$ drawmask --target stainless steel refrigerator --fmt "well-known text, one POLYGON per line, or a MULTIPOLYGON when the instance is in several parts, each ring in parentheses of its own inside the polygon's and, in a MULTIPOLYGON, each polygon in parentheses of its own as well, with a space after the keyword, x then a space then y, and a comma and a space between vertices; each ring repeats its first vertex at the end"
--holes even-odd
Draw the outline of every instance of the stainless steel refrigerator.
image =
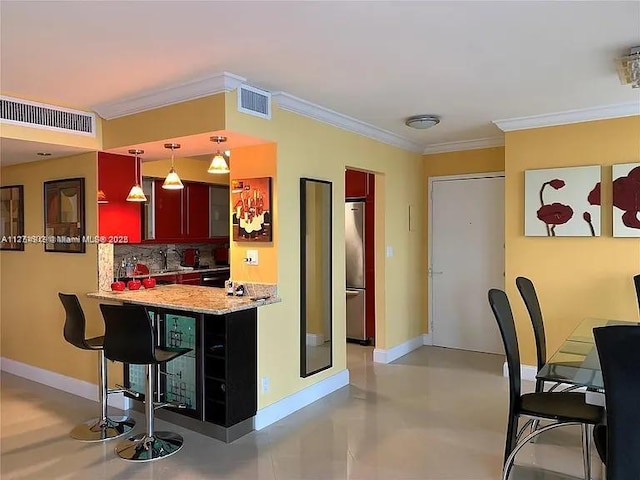
POLYGON ((365 203, 359 201, 345 203, 345 239, 346 261, 346 338, 363 342, 367 341, 366 332, 366 312, 365 255, 365 203))

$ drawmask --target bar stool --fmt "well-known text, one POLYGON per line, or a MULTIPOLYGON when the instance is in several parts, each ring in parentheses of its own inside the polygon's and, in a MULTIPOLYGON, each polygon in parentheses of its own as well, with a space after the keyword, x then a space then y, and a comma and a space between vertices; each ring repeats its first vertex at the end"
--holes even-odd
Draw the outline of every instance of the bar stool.
POLYGON ((105 354, 108 359, 129 364, 145 365, 146 382, 145 387, 145 406, 146 432, 129 438, 115 447, 116 454, 125 460, 142 462, 156 460, 176 453, 183 446, 183 438, 179 434, 165 431, 154 431, 154 409, 169 405, 178 406, 170 403, 154 404, 155 378, 153 374, 154 366, 174 359, 193 350, 186 348, 163 348, 156 346, 154 329, 145 307, 137 305, 109 305, 101 304, 100 308, 105 322, 105 354))
POLYGON ((119 437, 129 433, 135 425, 135 420, 127 416, 107 417, 107 398, 109 393, 118 393, 123 390, 108 390, 107 367, 104 349, 104 336, 85 338, 85 329, 86 323, 84 314, 77 295, 58 293, 66 313, 64 328, 64 336, 65 340, 80 349, 98 351, 100 355, 98 385, 98 396, 101 409, 100 417, 89 420, 75 427, 70 433, 71 438, 87 442, 97 442, 119 437))

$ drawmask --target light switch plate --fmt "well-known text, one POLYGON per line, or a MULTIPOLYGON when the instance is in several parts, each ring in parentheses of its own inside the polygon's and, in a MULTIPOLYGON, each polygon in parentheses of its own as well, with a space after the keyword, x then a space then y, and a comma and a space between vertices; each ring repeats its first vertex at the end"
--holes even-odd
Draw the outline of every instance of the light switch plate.
POLYGON ((258 251, 256 250, 247 250, 246 257, 248 266, 249 265, 258 265, 258 251))

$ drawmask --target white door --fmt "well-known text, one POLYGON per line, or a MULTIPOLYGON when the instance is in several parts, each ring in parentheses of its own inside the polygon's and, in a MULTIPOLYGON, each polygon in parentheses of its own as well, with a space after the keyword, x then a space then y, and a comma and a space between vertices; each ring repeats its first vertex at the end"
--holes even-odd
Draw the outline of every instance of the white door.
POLYGON ((484 178, 433 181, 432 186, 431 215, 431 261, 430 266, 431 310, 433 345, 489 353, 504 353, 497 324, 488 303, 487 294, 490 288, 504 289, 504 177, 490 177, 484 178))

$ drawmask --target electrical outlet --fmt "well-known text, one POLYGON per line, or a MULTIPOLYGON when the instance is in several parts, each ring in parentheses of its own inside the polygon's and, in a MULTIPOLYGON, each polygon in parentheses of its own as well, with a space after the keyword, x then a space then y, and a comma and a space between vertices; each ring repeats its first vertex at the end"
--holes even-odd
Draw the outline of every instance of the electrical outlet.
POLYGON ((246 263, 249 265, 258 265, 258 251, 256 250, 247 250, 245 260, 246 258, 246 263))
POLYGON ((262 377, 261 380, 261 392, 263 393, 267 393, 269 390, 270 385, 269 378, 270 377, 262 377))

